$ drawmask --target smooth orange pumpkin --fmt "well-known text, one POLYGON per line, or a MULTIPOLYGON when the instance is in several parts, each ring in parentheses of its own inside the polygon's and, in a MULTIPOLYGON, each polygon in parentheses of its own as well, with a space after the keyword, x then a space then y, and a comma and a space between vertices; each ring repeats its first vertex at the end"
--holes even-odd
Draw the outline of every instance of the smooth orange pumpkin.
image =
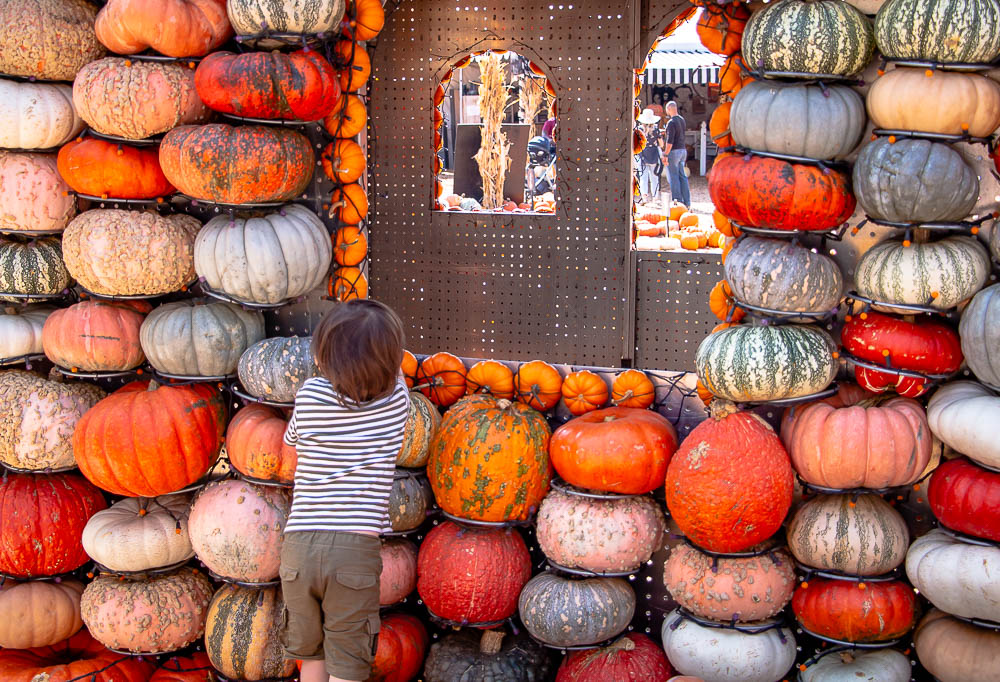
POLYGON ((719 54, 732 55, 740 50, 742 35, 750 14, 746 6, 739 3, 734 3, 724 6, 706 4, 699 15, 696 25, 696 31, 702 43, 709 51, 719 54))
POLYGON ((241 473, 252 478, 289 484, 293 483, 297 457, 296 448, 285 444, 283 438, 287 425, 285 417, 275 409, 259 404, 250 404, 240 409, 234 416, 228 427, 226 435, 226 450, 231 466, 241 473))
POLYGON ((401 368, 407 387, 411 389, 414 387, 417 371, 418 373, 418 362, 413 353, 408 350, 404 350, 401 364, 401 368))
POLYGON ((501 399, 512 399, 514 394, 514 376, 511 369, 498 361, 490 360, 484 360, 476 363, 470 368, 466 376, 466 390, 468 394, 479 393, 485 393, 501 399))
POLYGON ((112 52, 124 55, 139 53, 149 48, 171 57, 201 57, 218 48, 234 34, 227 16, 225 0, 109 0, 97 15, 94 27, 98 40, 112 52))
POLYGON ((609 396, 608 387, 603 378, 588 370, 580 370, 567 375, 562 384, 562 393, 564 402, 571 413, 576 416, 601 408, 607 401, 609 396))
POLYGON ((713 288, 710 293, 709 300, 709 308, 718 319, 724 321, 731 321, 737 323, 744 318, 746 313, 743 309, 736 307, 729 284, 724 280, 720 280, 713 288))
POLYGON ((700 246, 699 238, 695 235, 690 233, 682 233, 680 239, 681 247, 686 250, 697 250, 700 246))
POLYGON ((669 218, 669 220, 679 221, 680 217, 689 210, 689 207, 678 201, 673 201, 670 207, 668 215, 663 217, 669 218))
POLYGON ((916 625, 918 614, 917 602, 912 587, 900 581, 859 583, 825 578, 813 578, 799 586, 792 600, 793 611, 800 624, 811 632, 838 640, 862 643, 882 642, 900 638, 916 625))
POLYGON ((649 492, 663 484, 670 460, 679 445, 676 430, 665 417, 651 410, 621 407, 610 407, 579 416, 556 429, 550 442, 549 455, 556 470, 565 481, 580 488, 625 494, 641 494, 649 492))
POLYGON ((350 0, 345 13, 345 21, 353 38, 358 41, 365 41, 370 40, 377 36, 383 28, 385 20, 385 13, 380 0, 350 0))
POLYGON ((701 399, 705 406, 709 405, 715 397, 713 393, 708 389, 699 378, 696 383, 696 392, 699 398, 701 399))
POLYGON ((335 234, 333 240, 334 249, 333 253, 335 262, 342 266, 356 266, 363 262, 367 255, 368 249, 367 237, 361 228, 349 225, 339 228, 335 234))
POLYGON ((357 95, 344 93, 334 108, 323 120, 323 127, 333 136, 339 138, 353 138, 365 129, 367 122, 367 111, 363 102, 357 95))
POLYGON ((458 401, 466 392, 466 373, 464 364, 461 359, 449 353, 441 351, 425 358, 417 370, 416 383, 422 393, 430 399, 435 405, 447 407, 458 401))
POLYGON ((738 52, 729 57, 721 68, 719 76, 720 82, 720 94, 732 98, 748 83, 754 80, 744 67, 742 57, 738 52))
POLYGON ((42 330, 42 345, 47 358, 60 367, 85 371, 122 371, 134 368, 142 364, 145 358, 139 339, 139 331, 146 314, 152 309, 146 301, 111 302, 107 301, 83 301, 67 308, 54 311, 47 318, 42 330))
POLYGON ((689 212, 684 212, 678 220, 679 227, 683 228, 690 227, 697 228, 699 225, 699 219, 697 215, 689 212))
POLYGON ((741 233, 741 231, 733 225, 727 217, 718 210, 713 210, 713 223, 715 227, 719 232, 728 237, 738 237, 741 233))
POLYGON ((535 360, 521 365, 515 375, 514 383, 517 400, 541 411, 545 411, 555 406, 561 397, 562 377, 552 365, 539 360, 535 360))
POLYGON ((105 198, 132 199, 150 199, 167 195, 176 191, 164 175, 160 167, 157 148, 132 147, 95 138, 79 138, 62 146, 57 157, 57 170, 68 186, 78 193, 105 198))
POLYGON ((340 89, 346 93, 355 92, 366 84, 371 74, 371 61, 363 46, 349 40, 342 40, 335 45, 334 52, 336 65, 340 70, 340 89))
POLYGON ((729 147, 733 146, 734 142, 730 133, 730 113, 732 102, 723 102, 714 110, 709 123, 709 130, 712 140, 721 148, 729 147))
POLYGON ((323 169, 326 175, 336 183, 343 184, 352 183, 358 180, 364 172, 366 164, 366 157, 360 146, 355 141, 344 139, 339 139, 327 145, 321 157, 323 169))
POLYGON ((367 196, 363 188, 357 183, 351 183, 334 189, 331 196, 330 217, 336 217, 341 224, 352 225, 357 225, 367 216, 369 205, 367 196))
POLYGON ((342 301, 368 298, 368 280, 358 267, 340 267, 335 270, 329 281, 328 288, 328 294, 331 298, 342 301))
POLYGON ((630 369, 618 374, 615 378, 612 385, 612 402, 614 406, 644 409, 649 408, 655 400, 655 388, 653 383, 644 372, 634 369, 630 369))

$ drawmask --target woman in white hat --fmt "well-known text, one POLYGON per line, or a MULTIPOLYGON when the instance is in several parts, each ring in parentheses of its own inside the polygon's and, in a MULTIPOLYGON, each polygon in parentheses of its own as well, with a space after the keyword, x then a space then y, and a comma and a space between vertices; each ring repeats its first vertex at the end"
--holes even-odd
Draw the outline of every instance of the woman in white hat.
POLYGON ((643 202, 648 203, 659 196, 659 177, 656 171, 661 161, 662 151, 662 135, 657 125, 660 119, 651 109, 645 108, 636 121, 642 126, 642 131, 646 138, 646 145, 639 155, 641 164, 640 187, 643 202))

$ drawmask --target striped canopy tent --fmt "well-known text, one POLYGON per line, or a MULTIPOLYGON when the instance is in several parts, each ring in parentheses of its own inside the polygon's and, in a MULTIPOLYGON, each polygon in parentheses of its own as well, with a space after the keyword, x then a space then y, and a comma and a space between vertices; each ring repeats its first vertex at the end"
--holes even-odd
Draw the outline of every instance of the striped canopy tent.
POLYGON ((651 53, 644 74, 644 82, 649 85, 662 85, 705 84, 718 82, 720 68, 725 62, 725 56, 715 54, 703 48, 693 48, 687 49, 674 48, 670 49, 659 49, 651 53))

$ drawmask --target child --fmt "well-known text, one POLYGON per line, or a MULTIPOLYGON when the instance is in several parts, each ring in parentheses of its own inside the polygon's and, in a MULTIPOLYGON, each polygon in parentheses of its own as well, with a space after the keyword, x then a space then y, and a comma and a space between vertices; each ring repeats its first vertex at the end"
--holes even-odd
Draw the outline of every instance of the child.
POLYGON ((282 642, 286 657, 303 660, 301 682, 356 682, 368 679, 379 632, 379 581, 381 569, 379 533, 389 531, 388 506, 396 457, 402 444, 410 397, 400 371, 404 341, 401 321, 390 308, 373 300, 351 300, 332 309, 317 326, 312 337, 312 352, 321 376, 307 380, 296 395, 295 407, 283 440, 298 450, 292 507, 284 533, 280 570, 285 609, 282 642))

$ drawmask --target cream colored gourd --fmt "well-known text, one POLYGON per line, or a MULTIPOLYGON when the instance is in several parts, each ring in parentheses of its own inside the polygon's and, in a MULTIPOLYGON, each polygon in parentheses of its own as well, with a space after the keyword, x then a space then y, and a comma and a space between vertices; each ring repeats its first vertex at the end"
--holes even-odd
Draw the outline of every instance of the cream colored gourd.
POLYGON ((276 32, 311 33, 325 32, 338 27, 344 14, 345 5, 344 0, 234 0, 227 0, 227 12, 231 23, 237 34, 258 34, 265 29, 276 32))
POLYGON ((959 330, 962 352, 969 367, 979 380, 994 387, 1000 387, 1000 284, 995 284, 979 291, 965 309, 962 314, 959 330))
POLYGON ((924 668, 940 682, 982 682, 1000 679, 1000 632, 990 629, 977 627, 960 621, 937 609, 932 609, 917 626, 913 638, 917 655, 924 668))
POLYGON ((968 544, 955 539, 939 529, 935 529, 914 541, 907 554, 906 561, 906 573, 913 585, 935 606, 955 616, 991 620, 997 619, 1000 612, 1000 582, 996 577, 1000 571, 1000 548, 968 544))
POLYGON ((76 580, 69 579, 58 581, 36 581, 19 583, 6 579, 0 585, 0 648, 21 649, 49 646, 59 643, 79 631, 83 625, 80 613, 80 598, 85 586, 76 580))
POLYGON ((908 658, 900 652, 893 649, 868 651, 862 650, 846 651, 823 656, 819 661, 799 673, 799 682, 909 682, 912 672, 912 668, 908 658))
POLYGON ((57 147, 73 139, 84 127, 83 121, 77 116, 72 101, 72 87, 61 84, 19 82, 0 79, 0 147, 12 149, 45 149, 57 147))
POLYGON ((188 534, 187 523, 190 501, 187 495, 179 494, 150 498, 124 498, 110 507, 97 513, 88 520, 82 535, 82 544, 88 555, 101 565, 113 571, 136 572, 161 568, 189 560, 194 554, 188 534))
POLYGON ((983 465, 995 468, 1000 467, 1000 441, 993 426, 1000 423, 1000 397, 981 384, 970 381, 955 381, 947 384, 938 389, 930 399, 927 409, 928 423, 933 434, 947 446, 983 465))
POLYGON ((56 309, 48 306, 29 306, 24 308, 11 306, 4 309, 0 315, 0 359, 19 357, 32 354, 41 354, 43 350, 41 334, 46 318, 56 309))
POLYGON ((58 173, 55 154, 16 153, 0 151, 0 231, 36 231, 57 232, 63 230, 76 213, 76 197, 70 193, 70 188, 58 173))

